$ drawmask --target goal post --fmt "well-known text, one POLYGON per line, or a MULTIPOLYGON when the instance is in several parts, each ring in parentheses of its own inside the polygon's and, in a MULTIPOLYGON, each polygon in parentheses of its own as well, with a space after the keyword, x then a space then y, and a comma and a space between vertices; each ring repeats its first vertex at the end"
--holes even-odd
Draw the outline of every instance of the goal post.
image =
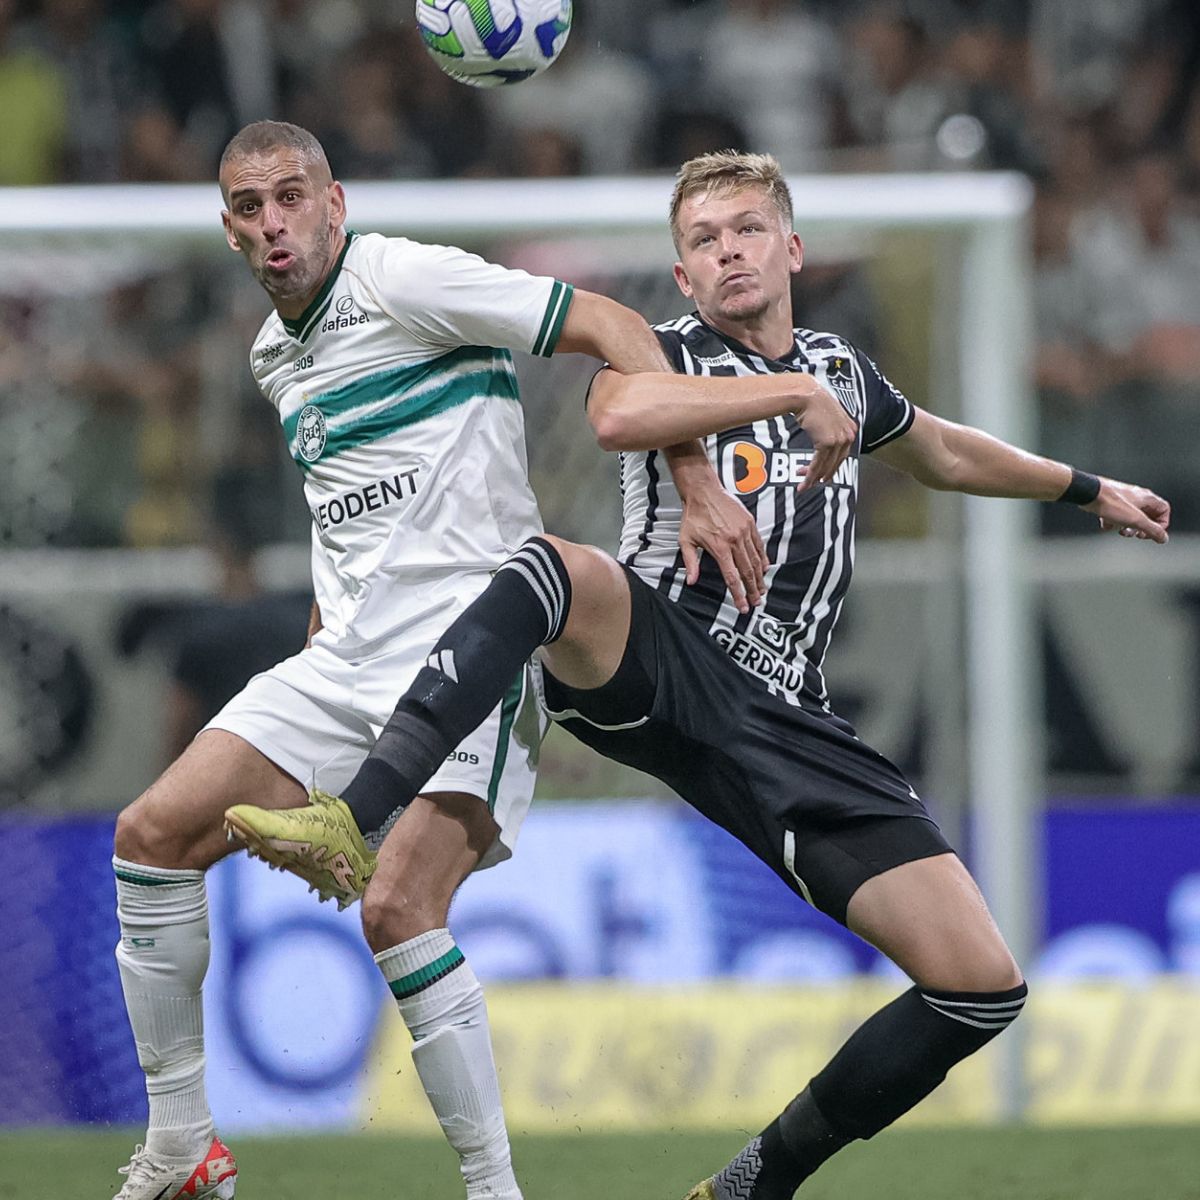
MULTIPOLYGON (((353 181, 346 183, 350 222, 375 231, 427 238, 445 234, 513 234, 567 232, 649 232, 665 236, 667 208, 672 182, 668 177, 594 177, 555 180, 353 181)), ((1010 173, 950 174, 900 174, 816 175, 791 178, 796 224, 804 229, 819 227, 871 232, 900 228, 968 230, 1020 225, 1033 193, 1024 177, 1010 173)), ((19 234, 115 235, 207 237, 219 219, 221 196, 215 184, 104 184, 0 189, 0 239, 19 234)))
MULTIPOLYGON (((964 560, 970 792, 977 836, 971 857, 986 898, 1019 963, 1032 962, 1043 888, 1038 813, 1044 804, 1044 750, 1039 726, 1043 707, 1030 582, 1024 554, 1033 536, 1034 506, 967 496, 965 500, 964 560)), ((1030 374, 1033 343, 1029 249, 1022 222, 1029 195, 1018 188, 1010 217, 971 226, 962 258, 961 397, 964 420, 1014 444, 1029 447, 1034 426, 1030 374)), ((1025 1109, 1024 1053, 1025 1029, 1018 1023, 1002 1047, 1000 1091, 1003 1114, 1015 1120, 1025 1109)))
MULTIPOLYGON (((965 670, 967 752, 974 866, 995 916, 1019 960, 1028 963, 1034 944, 1041 890, 1037 821, 1044 771, 1039 729, 1040 693, 1026 550, 1032 536, 1033 505, 967 498, 962 511, 960 573, 965 670)), ((949 235, 956 246, 951 271, 958 312, 952 329, 935 335, 954 340, 956 408, 964 421, 1028 447, 1035 424, 1029 377, 1031 346, 1031 276, 1026 223, 1032 191, 1024 177, 1004 173, 811 176, 791 178, 796 227, 813 248, 826 236, 869 237, 901 229, 949 235)), ((615 259, 635 257, 648 268, 667 270, 674 256, 665 220, 673 181, 665 177, 599 178, 560 180, 347 183, 349 223, 353 228, 477 246, 513 239, 586 237, 615 259)), ((96 243, 127 245, 141 253, 168 244, 219 248, 220 193, 213 184, 189 185, 115 185, 0 189, 0 272, 7 272, 32 243, 64 249, 96 243)), ((1022 1109, 1020 1038, 1008 1034, 1002 1090, 1004 1115, 1017 1116, 1022 1109)))

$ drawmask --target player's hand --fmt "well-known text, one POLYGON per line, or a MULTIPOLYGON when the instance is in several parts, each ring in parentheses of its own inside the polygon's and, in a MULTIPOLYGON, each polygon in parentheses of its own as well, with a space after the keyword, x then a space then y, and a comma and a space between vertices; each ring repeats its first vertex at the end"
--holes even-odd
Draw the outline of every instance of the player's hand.
POLYGON ((739 612, 745 614, 762 600, 765 583, 765 571, 769 563, 755 519, 747 508, 718 485, 692 489, 685 501, 679 539, 688 585, 695 584, 699 577, 700 551, 706 551, 716 560, 733 601, 739 612))
POLYGON ((1170 517, 1170 504, 1164 499, 1146 488, 1102 477, 1100 494, 1090 503, 1083 506, 1084 510, 1099 516, 1101 531, 1117 531, 1121 536, 1153 541, 1160 544, 1167 543, 1170 517))
POLYGON ((797 487, 801 492, 831 481, 837 469, 855 447, 858 430, 858 422, 848 414, 831 392, 815 382, 806 406, 796 414, 800 425, 812 440, 814 451, 803 481, 797 487))

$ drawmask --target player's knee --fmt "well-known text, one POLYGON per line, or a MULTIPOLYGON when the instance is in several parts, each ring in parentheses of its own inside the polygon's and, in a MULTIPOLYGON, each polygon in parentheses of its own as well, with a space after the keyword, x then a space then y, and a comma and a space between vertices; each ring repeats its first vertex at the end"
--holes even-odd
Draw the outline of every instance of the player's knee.
POLYGON ((593 625, 598 615, 610 612, 628 592, 620 565, 604 552, 593 546, 569 542, 551 535, 542 535, 558 554, 568 575, 572 593, 571 610, 576 618, 575 624, 593 625))
POLYGON ((1019 987, 1023 981, 1022 972, 1006 943, 994 926, 976 928, 960 932, 960 936, 922 936, 915 945, 908 944, 894 959, 919 985, 952 992, 988 994, 1003 992, 1019 987))
POLYGON ((389 917, 386 903, 377 895, 379 888, 368 884, 360 903, 360 918, 365 942, 373 953, 377 954, 390 947, 385 937, 389 917))
POLYGON ((161 853, 164 832, 154 817, 144 794, 118 814, 114 835, 114 852, 116 856, 130 862, 154 865, 161 853))
POLYGON ((1002 961, 998 961, 991 969, 989 973, 989 987, 985 990, 994 991, 1005 991, 1020 987, 1025 984, 1024 974, 1015 960, 1010 954, 1002 961))
POLYGON ((573 585, 583 581, 585 575, 591 566, 591 559, 594 552, 592 548, 566 540, 551 534, 543 534, 539 537, 548 544, 557 554, 573 585))
POLYGON ((595 577, 606 577, 610 574, 609 565, 615 565, 609 556, 595 546, 571 542, 550 534, 541 534, 541 538, 552 546, 558 555, 574 582, 585 583, 595 577))
POLYGON ((378 954, 431 930, 440 927, 445 923, 432 910, 433 906, 414 896, 396 893, 378 885, 373 881, 366 889, 361 902, 361 921, 365 940, 373 953, 378 954))
POLYGON ((147 791, 118 815, 114 836, 114 852, 116 856, 129 862, 174 869, 206 869, 211 863, 211 857, 206 852, 207 843, 213 839, 199 837, 171 818, 170 811, 147 791))
POLYGON ((1024 981, 1021 969, 1005 945, 1001 944, 995 947, 963 957, 954 973, 957 977, 951 983, 954 990, 973 993, 1001 993, 1020 987, 1024 981))
POLYGON ((993 992, 998 992, 1020 987, 1024 982, 1023 973, 1003 937, 997 933, 993 938, 989 939, 985 949, 977 953, 974 968, 978 973, 980 986, 974 990, 993 992))

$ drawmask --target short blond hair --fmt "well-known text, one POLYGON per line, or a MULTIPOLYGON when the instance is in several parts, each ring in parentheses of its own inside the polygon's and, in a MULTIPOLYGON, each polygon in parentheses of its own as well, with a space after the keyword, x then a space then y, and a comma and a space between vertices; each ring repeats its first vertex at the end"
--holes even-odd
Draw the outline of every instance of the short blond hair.
POLYGON ((684 201, 698 194, 729 193, 748 187, 760 187, 776 207, 789 232, 793 223, 793 206, 791 194, 778 160, 773 155, 741 152, 730 149, 700 155, 685 162, 678 171, 670 205, 669 219, 672 236, 678 249, 680 238, 678 215, 684 201))

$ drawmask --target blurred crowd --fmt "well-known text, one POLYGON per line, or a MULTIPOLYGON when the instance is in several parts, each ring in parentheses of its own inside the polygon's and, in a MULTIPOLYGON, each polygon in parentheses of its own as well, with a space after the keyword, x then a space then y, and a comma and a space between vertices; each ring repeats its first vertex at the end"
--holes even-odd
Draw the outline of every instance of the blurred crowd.
MULTIPOLYGON (((554 70, 521 86, 480 93, 442 76, 420 46, 408 0, 0 0, 0 184, 211 180, 222 145, 243 123, 266 116, 295 120, 319 134, 341 179, 550 176, 671 170, 694 153, 730 145, 775 152, 789 171, 1017 169, 1035 179, 1037 378, 1044 450, 1097 469, 1152 482, 1176 501, 1180 525, 1200 530, 1200 489, 1183 448, 1200 443, 1200 9, 1195 0, 577 0, 574 31, 554 70)), ((223 284, 183 294, 174 279, 134 269, 129 258, 93 266, 100 311, 91 326, 11 286, 0 294, 0 409, 32 438, 8 442, 11 462, 0 462, 0 499, 9 515, 0 541, 165 545, 197 537, 196 522, 180 480, 212 458, 211 394, 218 394, 232 423, 250 400, 241 356, 232 375, 214 381, 205 342, 245 335, 262 307, 227 313, 223 284), (20 488, 22 475, 44 480, 47 466, 29 454, 46 422, 80 452, 53 465, 87 502, 68 505, 52 487, 20 488), (136 438, 106 437, 106 429, 127 430, 135 413, 136 438), (95 462, 95 439, 121 448, 95 462), (48 510, 32 521, 25 505, 48 510)), ((870 329, 887 322, 887 300, 870 296, 856 274, 814 264, 810 279, 817 319, 870 329), (847 288, 865 293, 847 313, 847 288)))
POLYGON ((715 142, 773 149, 788 169, 998 167, 1034 172, 1077 206, 1088 206, 1105 187, 1113 167, 1148 148, 1167 147, 1185 181, 1200 173, 1200 107, 1196 82, 1200 21, 1193 0, 579 0, 568 46, 552 75, 487 97, 443 78, 420 48, 407 0, 0 0, 0 95, 5 98, 6 136, 0 144, 0 184, 210 179, 222 145, 240 125, 268 114, 310 126, 326 143, 339 176, 380 178, 611 173, 667 168, 715 142))

